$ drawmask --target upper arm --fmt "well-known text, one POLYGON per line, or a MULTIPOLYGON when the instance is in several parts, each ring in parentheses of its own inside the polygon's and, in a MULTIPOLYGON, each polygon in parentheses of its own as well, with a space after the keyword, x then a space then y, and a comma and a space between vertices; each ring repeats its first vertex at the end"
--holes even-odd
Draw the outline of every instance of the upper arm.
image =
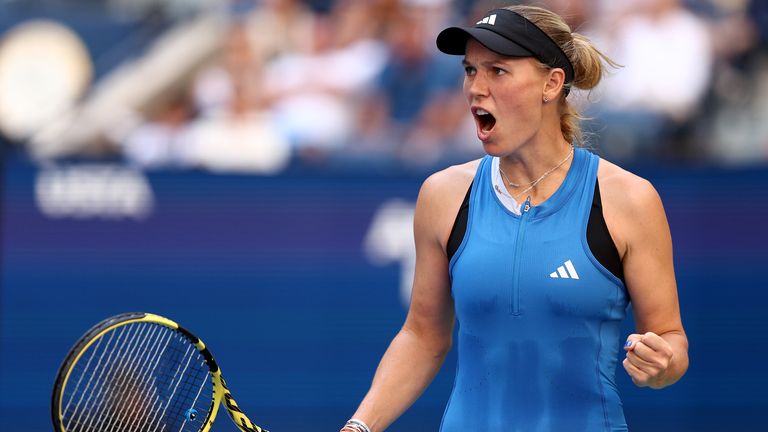
POLYGON ((674 271, 672 242, 669 227, 661 199, 655 189, 648 181, 622 170, 607 180, 606 202, 607 212, 606 219, 621 252, 626 284, 631 298, 637 333, 653 332, 659 334, 674 332, 684 333, 680 315, 678 295, 674 271))
POLYGON ((660 197, 650 183, 644 181, 641 186, 637 187, 634 209, 635 219, 635 232, 629 234, 624 262, 625 277, 632 301, 637 329, 641 333, 648 331, 660 334, 672 331, 682 331, 676 282, 674 273, 672 243, 669 227, 660 197))
POLYGON ((414 218, 414 234, 416 249, 416 263, 410 307, 404 328, 419 335, 422 339, 431 341, 440 349, 447 349, 450 345, 454 319, 454 306, 450 288, 450 278, 448 270, 448 260, 445 248, 447 238, 460 205, 471 179, 456 169, 450 169, 433 175, 425 181, 419 193, 414 218))

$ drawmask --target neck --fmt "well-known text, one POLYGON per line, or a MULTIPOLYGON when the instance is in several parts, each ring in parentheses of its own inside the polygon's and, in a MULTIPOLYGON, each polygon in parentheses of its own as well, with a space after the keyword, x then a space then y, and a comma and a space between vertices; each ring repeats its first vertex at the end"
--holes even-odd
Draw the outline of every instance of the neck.
POLYGON ((560 139, 548 141, 548 145, 543 144, 522 146, 516 151, 500 158, 499 168, 507 190, 514 199, 520 202, 530 197, 531 203, 538 205, 550 197, 557 189, 564 180, 572 163, 574 150, 573 146, 565 141, 561 134, 558 134, 560 139))
MULTIPOLYGON (((561 133, 556 136, 550 136, 542 140, 533 140, 523 145, 513 152, 500 157, 500 168, 508 178, 508 181, 518 184, 527 184, 534 181, 546 172, 559 164, 571 151, 571 144, 565 140, 561 133)), ((561 171, 564 166, 571 166, 567 161, 556 171, 561 171)), ((555 175, 554 171, 550 176, 555 175)))

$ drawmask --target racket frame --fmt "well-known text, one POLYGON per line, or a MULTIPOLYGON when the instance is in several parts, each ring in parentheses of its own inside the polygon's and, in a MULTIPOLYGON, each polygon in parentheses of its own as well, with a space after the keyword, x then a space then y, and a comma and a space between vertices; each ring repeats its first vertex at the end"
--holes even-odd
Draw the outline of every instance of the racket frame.
POLYGON ((113 316, 102 321, 91 328, 72 347, 59 368, 54 385, 51 403, 51 412, 54 429, 58 432, 68 432, 63 425, 62 400, 62 393, 66 386, 75 365, 92 344, 99 339, 106 333, 124 325, 139 323, 148 323, 161 325, 182 334, 202 355, 209 369, 212 382, 213 399, 207 416, 203 421, 199 432, 209 432, 218 412, 221 403, 225 406, 229 415, 238 428, 244 432, 269 432, 254 424, 242 411, 232 396, 222 376, 221 371, 216 361, 202 340, 185 328, 173 321, 162 316, 149 313, 137 312, 131 312, 113 316))

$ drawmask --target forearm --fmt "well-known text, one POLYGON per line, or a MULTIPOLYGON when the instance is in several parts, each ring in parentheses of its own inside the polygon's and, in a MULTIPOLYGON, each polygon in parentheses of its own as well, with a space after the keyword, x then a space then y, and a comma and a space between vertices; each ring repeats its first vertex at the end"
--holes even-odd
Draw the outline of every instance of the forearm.
POLYGON ((450 339, 445 343, 430 343, 404 327, 393 340, 382 359, 375 374, 370 390, 353 416, 366 422, 373 432, 381 432, 399 417, 421 394, 434 378, 441 366, 450 347, 450 339))
POLYGON ((659 335, 669 344, 672 349, 673 353, 669 366, 663 378, 657 385, 652 387, 659 389, 673 384, 679 380, 686 372, 689 364, 688 351, 688 341, 686 335, 681 331, 672 331, 659 335))

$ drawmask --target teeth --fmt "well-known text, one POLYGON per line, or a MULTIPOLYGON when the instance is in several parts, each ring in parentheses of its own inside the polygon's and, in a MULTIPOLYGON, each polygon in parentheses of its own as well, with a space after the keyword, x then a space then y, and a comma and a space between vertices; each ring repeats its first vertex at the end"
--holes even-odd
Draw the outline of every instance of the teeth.
POLYGON ((478 109, 475 111, 476 115, 485 115, 489 114, 488 112, 482 109, 478 109))

